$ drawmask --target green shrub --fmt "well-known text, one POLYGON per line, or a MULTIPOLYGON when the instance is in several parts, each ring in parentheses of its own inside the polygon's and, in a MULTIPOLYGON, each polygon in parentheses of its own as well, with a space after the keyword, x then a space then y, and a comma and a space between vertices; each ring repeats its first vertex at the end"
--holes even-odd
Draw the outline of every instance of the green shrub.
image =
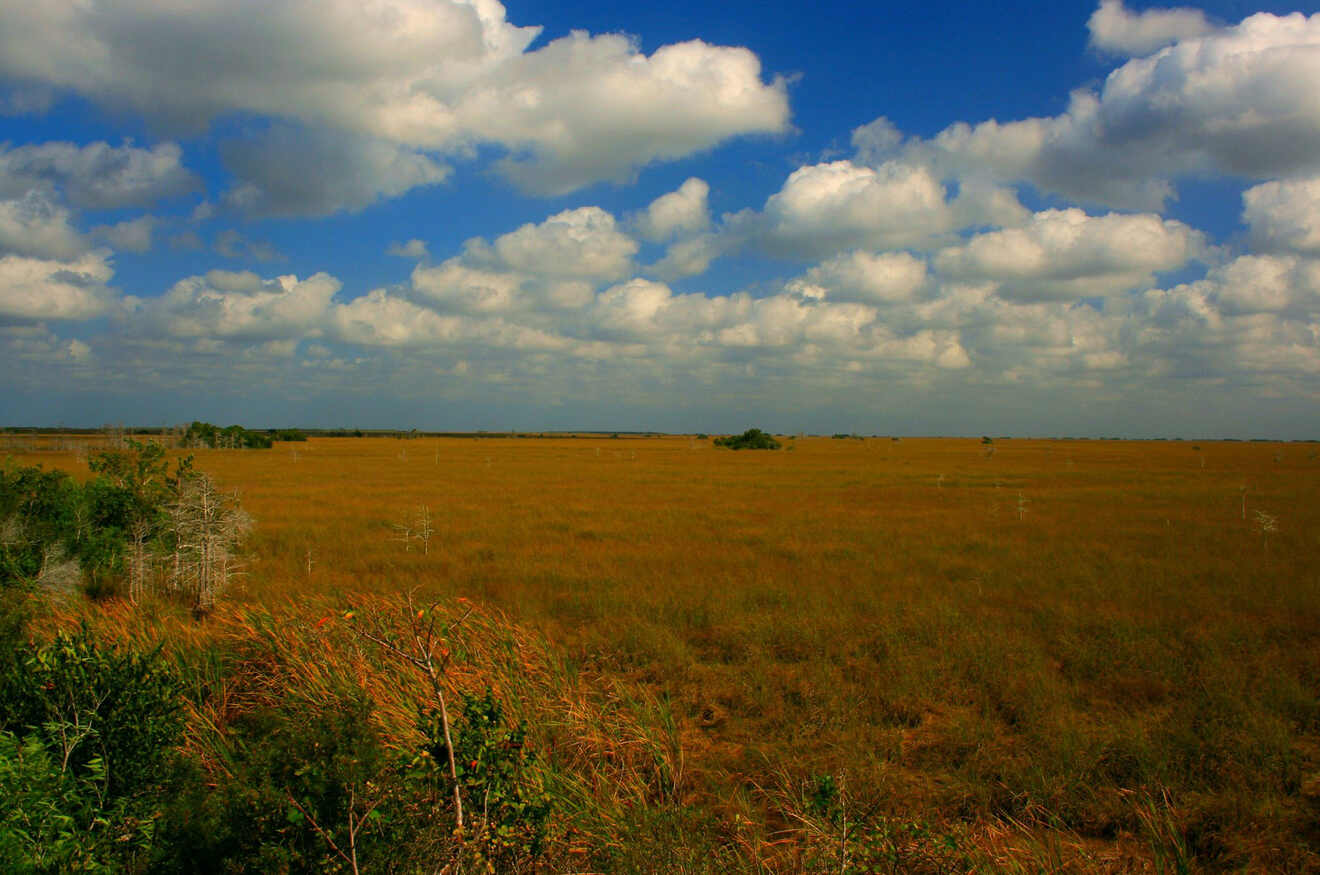
POLYGON ((363 870, 399 868, 391 863, 407 852, 411 832, 405 827, 386 833, 384 825, 398 821, 393 762, 371 719, 371 704, 361 693, 346 693, 328 702, 315 704, 288 699, 234 721, 220 741, 226 764, 222 774, 191 781, 168 811, 162 829, 160 869, 201 872, 338 871, 347 867, 339 852, 356 855, 363 870), (367 821, 350 840, 350 822, 367 821))
MULTIPOLYGON (((526 726, 506 727, 502 708, 489 690, 482 696, 464 695, 462 719, 453 740, 459 787, 467 820, 465 826, 471 848, 495 871, 513 871, 529 867, 543 853, 552 803, 534 772, 535 755, 526 748, 526 726)), ((425 739, 420 756, 413 762, 410 777, 414 787, 426 787, 439 805, 453 801, 453 784, 448 769, 448 749, 440 716, 435 710, 423 714, 418 726, 425 739)))
POLYGON ((919 820, 889 817, 879 811, 880 799, 848 800, 840 783, 832 774, 818 775, 803 785, 801 798, 795 801, 793 819, 803 825, 805 870, 810 871, 835 871, 853 873, 891 872, 922 873, 979 871, 967 853, 965 835, 962 831, 941 829, 919 820))
POLYGON ((35 582, 46 568, 50 559, 68 554, 74 546, 79 528, 80 490, 68 475, 61 472, 47 472, 38 467, 0 469, 0 586, 29 585, 35 582))
POLYGON ((81 774, 68 773, 42 740, 33 736, 22 738, 8 732, 0 732, 0 823, 0 856, 6 872, 120 872, 137 868, 148 856, 153 823, 126 800, 114 800, 102 807, 98 789, 105 779, 103 762, 94 759, 81 774))
POLYGON ((163 779, 182 732, 178 679, 161 662, 158 652, 143 654, 99 646, 85 625, 76 634, 58 634, 48 645, 30 645, 7 661, 0 675, 0 730, 40 739, 66 770, 82 778, 98 773, 101 792, 111 797, 151 792, 163 779))
MULTIPOLYGON (((38 467, 0 469, 0 586, 32 585, 56 563, 66 560, 76 562, 90 593, 113 591, 122 572, 125 541, 135 520, 160 511, 153 497, 137 497, 130 488, 102 477, 81 486, 64 472, 47 472, 38 467)), ((94 471, 101 471, 98 458, 91 462, 94 471)))

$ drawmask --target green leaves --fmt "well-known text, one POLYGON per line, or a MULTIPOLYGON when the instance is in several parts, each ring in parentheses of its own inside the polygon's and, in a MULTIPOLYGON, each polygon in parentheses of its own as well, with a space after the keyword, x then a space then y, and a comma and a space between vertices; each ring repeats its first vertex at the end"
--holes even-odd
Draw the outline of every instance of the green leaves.
POLYGON ((0 788, 0 857, 12 871, 53 872, 116 872, 131 868, 148 854, 160 810, 158 803, 166 766, 181 735, 175 679, 157 663, 157 654, 124 653, 98 646, 85 626, 73 635, 59 635, 46 645, 11 654, 0 670, 0 788))
MULTIPOLYGON (((468 817, 469 846, 499 871, 512 871, 538 858, 544 848, 552 806, 535 767, 536 755, 526 747, 526 725, 507 726, 500 702, 489 689, 481 696, 464 694, 461 720, 453 742, 459 785, 468 817)), ((447 771, 448 751, 439 712, 432 710, 419 715, 419 728, 425 738, 420 755, 410 761, 408 769, 413 783, 429 784, 437 801, 452 798, 452 783, 447 771)))
POLYGON ((76 633, 58 635, 46 645, 35 647, 0 670, 0 730, 29 734, 42 740, 60 761, 62 770, 85 776, 101 773, 104 792, 112 797, 142 793, 161 779, 166 762, 182 731, 179 697, 180 683, 160 661, 157 653, 122 652, 99 645, 85 626, 76 633))
MULTIPOLYGON (((124 570, 126 550, 130 541, 145 545, 161 537, 165 506, 170 496, 164 451, 158 444, 128 441, 128 449, 104 450, 90 458, 89 467, 100 476, 82 485, 65 473, 33 467, 0 469, 0 526, 5 536, 0 539, 0 586, 33 585, 48 578, 59 566, 77 567, 90 595, 113 593, 124 570)), ((189 471, 187 463, 180 462, 179 472, 189 471)))

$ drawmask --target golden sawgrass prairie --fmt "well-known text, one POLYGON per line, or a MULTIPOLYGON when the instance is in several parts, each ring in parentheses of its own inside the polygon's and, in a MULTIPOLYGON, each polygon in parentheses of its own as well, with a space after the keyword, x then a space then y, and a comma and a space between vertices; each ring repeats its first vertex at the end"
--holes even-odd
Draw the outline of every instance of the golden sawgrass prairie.
MULTIPOLYGON (((264 451, 196 451, 197 465, 234 490, 256 522, 246 572, 228 610, 278 610, 305 620, 357 598, 407 591, 486 604, 551 646, 564 671, 635 689, 672 721, 677 793, 725 827, 721 839, 751 858, 773 859, 783 837, 805 828, 800 787, 828 774, 885 813, 962 828, 987 853, 1133 870, 1187 856, 1203 865, 1306 869, 1320 865, 1320 445, 1303 443, 788 438, 779 452, 731 452, 694 437, 317 439, 264 451), (424 507, 435 531, 428 541, 405 537, 424 507)), ((77 469, 75 457, 53 451, 18 457, 77 469)))

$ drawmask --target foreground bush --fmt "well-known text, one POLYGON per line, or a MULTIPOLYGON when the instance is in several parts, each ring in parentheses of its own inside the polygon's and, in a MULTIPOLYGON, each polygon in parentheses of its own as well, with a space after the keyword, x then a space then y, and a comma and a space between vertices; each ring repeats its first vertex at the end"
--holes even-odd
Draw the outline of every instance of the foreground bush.
MULTIPOLYGON (((61 633, 45 644, 29 643, 6 650, 0 672, 0 822, 0 856, 12 872, 131 871, 145 866, 151 855, 154 827, 164 811, 183 728, 177 679, 154 651, 143 653, 101 645, 84 625, 74 634, 61 633)), ((12 612, 7 637, 16 638, 12 612)), ((9 612, 16 609, 14 602, 5 602, 9 612)))
MULTIPOLYGON (((551 650, 502 619, 462 604, 433 609, 453 657, 440 682, 456 708, 449 715, 458 784, 451 778, 447 737, 426 677, 357 634, 360 626, 390 641, 407 642, 415 616, 402 598, 358 603, 349 622, 324 601, 271 611, 223 604, 201 624, 166 603, 147 611, 108 601, 85 616, 96 632, 56 633, 42 652, 112 636, 120 646, 101 655, 118 666, 129 653, 151 652, 152 665, 173 663, 172 702, 186 729, 171 741, 143 732, 166 757, 136 771, 154 778, 135 782, 133 818, 110 813, 112 799, 49 779, 50 761, 11 755, 12 770, 27 770, 33 797, 51 801, 49 823, 123 822, 147 825, 133 855, 114 857, 117 870, 177 872, 420 872, 559 871, 583 865, 614 869, 622 845, 645 840, 628 832, 654 829, 650 812, 672 806, 677 744, 657 733, 646 702, 622 697, 563 667, 551 650), (456 830, 455 788, 465 813, 463 831, 456 830)), ((6 675, 5 689, 40 696, 48 680, 13 684, 6 675)), ((99 843, 75 859, 98 861, 99 843)), ((33 863, 38 871, 58 871, 63 864, 33 863)), ((96 776, 95 767, 70 774, 96 776)))
POLYGON ((5 861, 5 872, 117 872, 143 867, 150 854, 153 812, 132 800, 103 798, 100 787, 106 776, 103 765, 96 760, 80 773, 70 773, 42 740, 32 736, 22 738, 0 730, 0 813, 0 859, 5 861))

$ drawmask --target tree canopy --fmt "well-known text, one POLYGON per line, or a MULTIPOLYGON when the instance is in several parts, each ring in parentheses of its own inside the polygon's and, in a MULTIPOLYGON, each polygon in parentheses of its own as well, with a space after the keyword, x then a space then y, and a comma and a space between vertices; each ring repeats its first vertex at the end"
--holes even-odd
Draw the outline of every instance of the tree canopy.
POLYGON ((773 450, 781 448, 780 442, 770 435, 757 428, 752 428, 739 435, 733 435, 714 439, 714 445, 735 450, 748 449, 773 450))

